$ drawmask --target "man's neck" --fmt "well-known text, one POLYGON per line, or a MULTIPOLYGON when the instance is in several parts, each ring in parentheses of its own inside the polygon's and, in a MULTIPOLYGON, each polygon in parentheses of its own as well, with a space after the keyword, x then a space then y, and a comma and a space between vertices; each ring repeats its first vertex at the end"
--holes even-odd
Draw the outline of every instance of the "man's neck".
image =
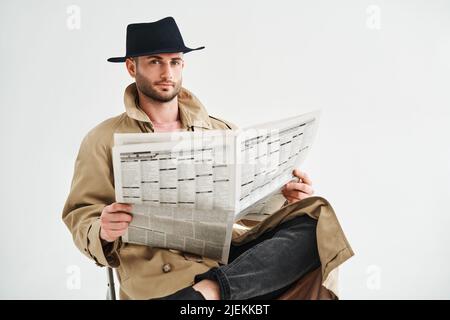
POLYGON ((172 101, 166 102, 160 102, 152 99, 144 95, 138 91, 139 107, 145 112, 152 122, 159 123, 164 123, 173 122, 179 120, 178 100, 176 95, 172 101))

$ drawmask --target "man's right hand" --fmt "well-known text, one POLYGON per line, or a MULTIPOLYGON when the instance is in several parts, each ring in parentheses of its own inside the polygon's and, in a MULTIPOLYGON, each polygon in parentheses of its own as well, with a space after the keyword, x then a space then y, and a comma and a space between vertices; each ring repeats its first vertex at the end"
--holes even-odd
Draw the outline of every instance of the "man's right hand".
POLYGON ((132 206, 128 204, 114 203, 105 207, 102 212, 100 218, 101 229, 100 230, 100 238, 108 242, 112 242, 124 234, 125 234, 132 219, 131 210, 132 210, 132 206))

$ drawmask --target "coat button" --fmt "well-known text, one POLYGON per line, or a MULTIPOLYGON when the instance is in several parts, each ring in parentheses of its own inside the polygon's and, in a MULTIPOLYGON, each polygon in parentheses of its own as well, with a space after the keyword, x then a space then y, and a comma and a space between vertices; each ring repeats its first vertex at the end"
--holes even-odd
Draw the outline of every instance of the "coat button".
POLYGON ((165 273, 167 273, 171 271, 172 267, 170 263, 167 263, 162 266, 162 271, 165 273))

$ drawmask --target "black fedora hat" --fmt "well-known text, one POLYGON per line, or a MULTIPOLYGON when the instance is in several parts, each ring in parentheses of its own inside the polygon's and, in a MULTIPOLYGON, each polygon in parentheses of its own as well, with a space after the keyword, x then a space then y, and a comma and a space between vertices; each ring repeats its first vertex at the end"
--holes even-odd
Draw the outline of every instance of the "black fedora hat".
POLYGON ((127 58, 160 53, 172 53, 181 52, 185 53, 196 50, 204 49, 204 46, 192 49, 185 46, 183 39, 176 23, 173 17, 167 17, 154 22, 129 24, 127 27, 126 42, 126 55, 123 57, 113 57, 106 60, 110 62, 125 62, 127 58))

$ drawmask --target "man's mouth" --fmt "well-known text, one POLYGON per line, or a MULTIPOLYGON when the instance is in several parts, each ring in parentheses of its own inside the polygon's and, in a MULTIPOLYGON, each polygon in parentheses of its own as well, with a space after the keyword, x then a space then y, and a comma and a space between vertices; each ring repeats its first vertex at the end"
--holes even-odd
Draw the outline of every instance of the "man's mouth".
POLYGON ((163 86, 165 87, 169 86, 173 86, 173 83, 159 83, 155 85, 159 86, 163 86))

